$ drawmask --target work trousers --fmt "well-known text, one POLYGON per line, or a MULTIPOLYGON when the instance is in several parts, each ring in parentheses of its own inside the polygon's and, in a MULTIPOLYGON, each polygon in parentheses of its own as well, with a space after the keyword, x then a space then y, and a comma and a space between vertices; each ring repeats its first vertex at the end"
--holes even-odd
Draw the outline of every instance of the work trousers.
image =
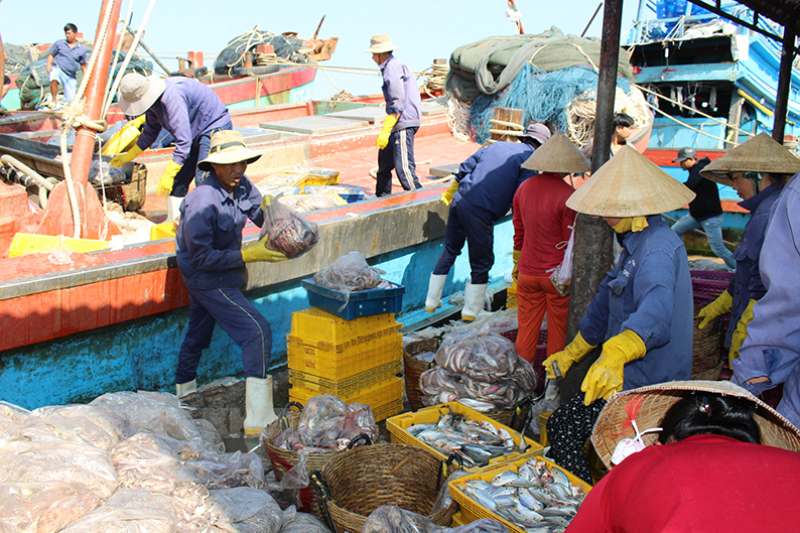
POLYGON ((710 247, 713 253, 718 257, 722 259, 727 267, 732 269, 736 269, 736 262, 732 256, 732 252, 723 244, 722 225, 724 214, 698 221, 690 215, 687 214, 676 222, 672 227, 673 231, 679 236, 688 231, 702 227, 706 235, 710 247))
POLYGON ((411 127, 391 132, 386 148, 379 150, 378 157, 379 168, 377 174, 376 197, 392 194, 392 177, 391 170, 395 170, 403 190, 414 190, 422 188, 415 172, 414 147, 414 137, 418 127, 411 127))
POLYGON ((586 442, 590 437, 595 423, 607 401, 601 399, 595 401, 588 406, 584 405, 584 393, 580 392, 568 400, 552 413, 547 422, 547 435, 552 445, 547 456, 568 471, 590 484, 592 483, 590 462, 586 453, 586 442))
POLYGON ((229 119, 226 124, 220 127, 212 129, 202 134, 193 141, 189 154, 175 177, 172 191, 169 195, 184 198, 188 192, 193 177, 195 180, 195 186, 208 176, 208 172, 202 170, 197 167, 197 163, 205 159, 208 155, 210 144, 210 139, 213 134, 222 130, 233 130, 232 122, 229 119))
POLYGON ((447 275, 466 242, 469 247, 469 257, 471 268, 471 282, 476 285, 488 283, 489 272, 494 263, 493 246, 493 238, 494 224, 492 220, 468 205, 463 201, 451 203, 445 233, 445 249, 442 253, 434 269, 433 274, 438 275, 447 275))
POLYGON ((557 291, 548 276, 533 276, 519 273, 517 283, 518 314, 519 330, 516 345, 519 356, 533 364, 540 333, 541 324, 546 311, 547 317, 547 356, 564 349, 565 345, 567 322, 569 307, 569 297, 562 297, 557 291))
POLYGON ((270 325, 260 312, 248 301, 239 289, 233 288, 209 289, 210 290, 188 288, 190 299, 188 324, 185 337, 180 349, 175 379, 176 383, 186 383, 196 378, 202 351, 210 346, 215 324, 219 323, 242 350, 242 359, 245 377, 266 378, 269 367, 272 339, 270 325))

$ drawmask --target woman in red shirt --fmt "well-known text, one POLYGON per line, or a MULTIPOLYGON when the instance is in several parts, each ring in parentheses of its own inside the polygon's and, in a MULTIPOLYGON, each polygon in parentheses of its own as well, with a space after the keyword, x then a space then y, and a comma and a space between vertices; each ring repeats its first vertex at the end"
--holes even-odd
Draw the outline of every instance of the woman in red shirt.
POLYGON ((676 532, 690 531, 736 533, 797 531, 797 506, 800 501, 800 432, 778 413, 745 390, 729 382, 677 381, 618 393, 609 400, 599 417, 592 436, 593 445, 607 466, 618 463, 588 494, 567 532, 676 532), (636 449, 636 434, 653 428, 657 423, 662 431, 641 436, 640 444, 651 444, 625 458, 624 450, 636 449))
POLYGON ((589 172, 590 168, 589 162, 563 133, 556 133, 547 141, 523 164, 521 168, 539 171, 539 174, 525 181, 516 192, 513 203, 514 245, 514 274, 517 284, 519 331, 516 343, 518 354, 532 364, 535 356, 541 323, 546 312, 548 328, 547 356, 564 349, 569 305, 569 297, 558 292, 549 277, 564 258, 564 250, 571 233, 576 212, 566 207, 566 201, 575 190, 563 180, 568 174, 589 172))

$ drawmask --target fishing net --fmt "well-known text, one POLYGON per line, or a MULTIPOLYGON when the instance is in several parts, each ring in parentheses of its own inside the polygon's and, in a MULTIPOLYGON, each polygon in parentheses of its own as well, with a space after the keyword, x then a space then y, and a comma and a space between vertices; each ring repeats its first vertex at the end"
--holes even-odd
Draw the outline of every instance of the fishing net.
POLYGON ((254 52, 257 46, 264 44, 272 44, 277 57, 297 63, 307 63, 307 53, 303 46, 303 40, 296 37, 278 34, 268 31, 261 31, 256 29, 233 38, 217 56, 214 66, 214 73, 221 75, 235 75, 237 69, 245 66, 245 53, 254 52))

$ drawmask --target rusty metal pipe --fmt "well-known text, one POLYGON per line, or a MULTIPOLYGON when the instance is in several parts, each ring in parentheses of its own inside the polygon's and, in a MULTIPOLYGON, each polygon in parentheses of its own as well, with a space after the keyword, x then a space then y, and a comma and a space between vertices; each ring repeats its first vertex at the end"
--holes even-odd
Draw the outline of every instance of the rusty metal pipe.
MULTIPOLYGON (((86 89, 84 114, 92 121, 101 119, 105 91, 108 73, 108 67, 113 49, 113 45, 116 32, 116 23, 119 19, 120 8, 122 0, 103 0, 100 9, 100 14, 96 35, 101 33, 103 22, 103 18, 109 2, 113 2, 112 12, 105 40, 99 44, 100 48, 97 60, 86 89)), ((73 145, 72 158, 70 168, 76 186, 85 186, 88 182, 88 177, 93 155, 96 132, 89 128, 80 125, 76 130, 76 137, 73 145)))

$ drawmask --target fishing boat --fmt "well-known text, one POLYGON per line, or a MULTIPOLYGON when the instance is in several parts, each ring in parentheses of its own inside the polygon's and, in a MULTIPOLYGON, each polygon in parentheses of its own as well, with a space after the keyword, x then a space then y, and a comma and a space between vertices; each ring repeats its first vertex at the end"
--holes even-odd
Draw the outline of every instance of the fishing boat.
MULTIPOLYGON (((648 101, 655 115, 653 128, 645 155, 681 182, 686 179, 686 173, 672 161, 681 147, 694 147, 700 157, 718 158, 727 150, 761 132, 771 132, 775 108, 782 43, 755 30, 736 24, 686 0, 640 0, 637 20, 629 35, 627 46, 638 85, 648 96, 648 101)), ((720 195, 725 213, 724 228, 742 229, 748 218, 748 213, 736 204, 740 201, 734 189, 720 185, 720 195)), ((784 143, 789 149, 796 149, 800 125, 800 104, 795 90, 791 90, 789 100, 784 143)), ((733 2, 722 2, 721 10, 741 18, 752 19, 752 10, 733 2)), ((755 27, 778 37, 782 36, 782 27, 763 17, 757 18, 755 27)), ((792 68, 792 86, 800 86, 800 71, 792 68)), ((667 215, 679 218, 685 212, 679 211, 667 215)))

